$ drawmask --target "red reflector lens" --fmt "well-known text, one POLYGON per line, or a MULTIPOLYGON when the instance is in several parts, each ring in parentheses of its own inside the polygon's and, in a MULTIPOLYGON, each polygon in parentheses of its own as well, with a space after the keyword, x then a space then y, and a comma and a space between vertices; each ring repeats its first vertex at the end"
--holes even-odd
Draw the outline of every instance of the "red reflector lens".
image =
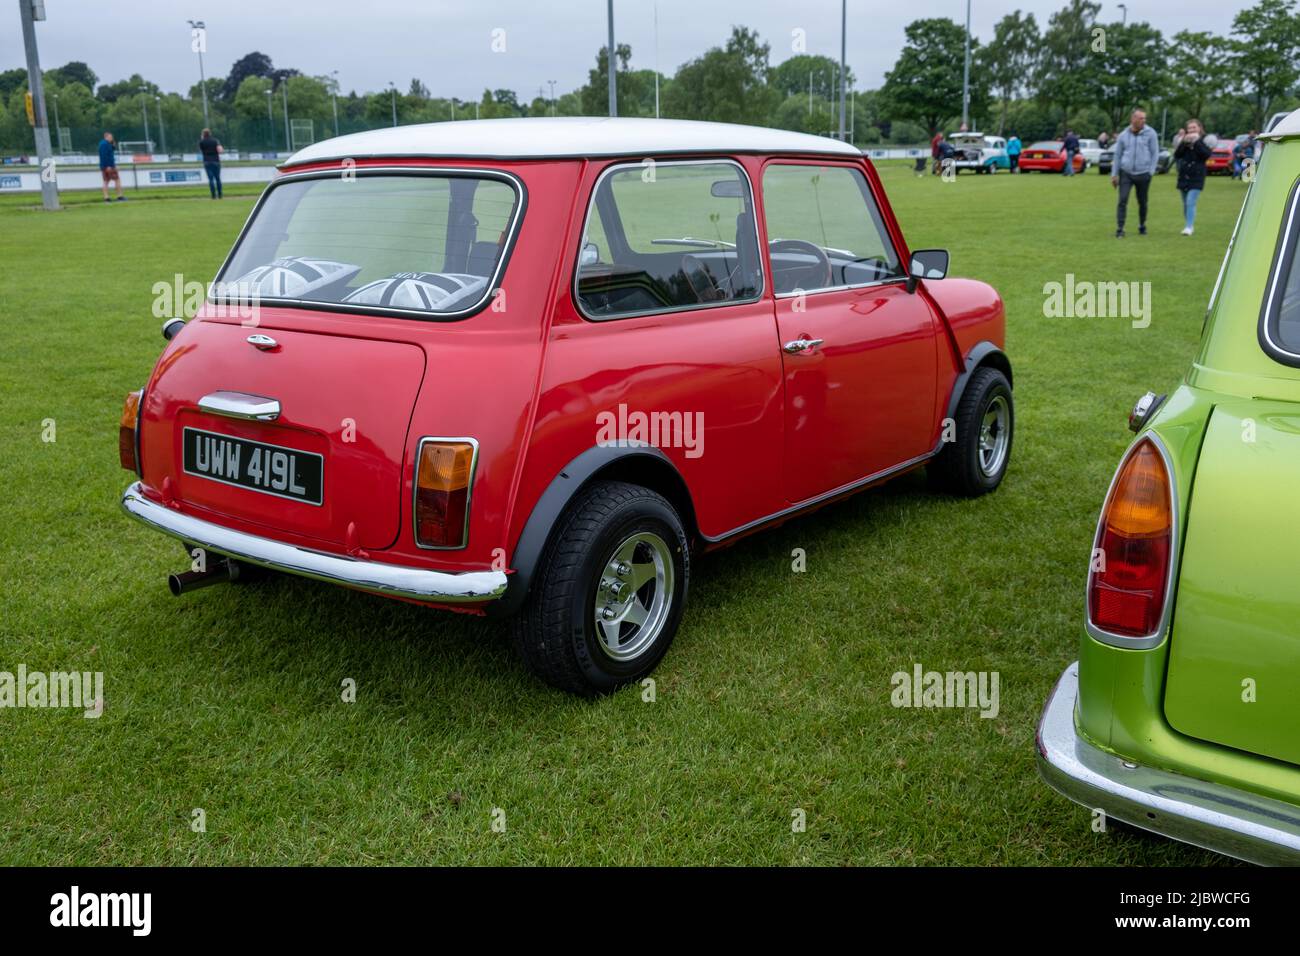
POLYGON ((138 473, 139 469, 136 452, 136 432, 142 391, 129 392, 126 397, 119 423, 119 457, 121 468, 138 473))
POLYGON ((416 542, 424 547, 445 548, 460 548, 466 544, 468 504, 474 461, 474 444, 467 442, 425 442, 421 444, 417 465, 416 516, 416 542))
POLYGON ((1103 511, 1093 569, 1090 574, 1088 592, 1089 617, 1094 627, 1126 637, 1143 638, 1157 634, 1165 606, 1172 549, 1172 498, 1169 475, 1160 452, 1149 438, 1138 444, 1125 460, 1103 511))

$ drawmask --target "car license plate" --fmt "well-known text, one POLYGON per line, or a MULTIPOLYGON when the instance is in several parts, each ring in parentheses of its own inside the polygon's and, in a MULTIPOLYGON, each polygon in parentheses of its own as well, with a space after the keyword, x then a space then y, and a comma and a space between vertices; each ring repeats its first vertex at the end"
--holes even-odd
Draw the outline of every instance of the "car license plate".
POLYGON ((323 455, 186 427, 183 431, 183 469, 185 473, 276 496, 317 505, 323 504, 323 455))

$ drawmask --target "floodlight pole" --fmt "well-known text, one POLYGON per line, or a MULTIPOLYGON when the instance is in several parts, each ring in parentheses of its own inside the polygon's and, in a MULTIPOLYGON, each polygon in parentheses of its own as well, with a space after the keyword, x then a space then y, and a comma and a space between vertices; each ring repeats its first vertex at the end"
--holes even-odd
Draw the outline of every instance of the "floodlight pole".
POLYGON ((43 208, 48 211, 57 211, 60 207, 58 196, 56 173, 51 146, 43 87, 43 81, 38 56, 34 24, 35 19, 45 19, 44 4, 39 0, 19 0, 23 37, 28 70, 29 90, 33 100, 34 136, 39 163, 43 208))
POLYGON ((615 54, 614 37, 615 37, 613 0, 607 0, 608 30, 607 59, 608 91, 608 109, 610 117, 617 117, 616 80, 615 54))
POLYGON ((163 153, 168 154, 166 143, 166 137, 164 123, 161 108, 161 96, 156 94, 155 96, 157 112, 157 116, 163 153))
POLYGON ((141 97, 142 115, 144 131, 144 139, 146 146, 150 148, 152 154, 152 142, 149 135, 149 129, 147 115, 147 89, 141 86, 140 91, 141 97))
POLYGON ((839 71, 839 133, 838 137, 840 141, 845 141, 846 137, 846 46, 847 0, 841 0, 841 53, 839 71))
POLYGON ((969 131, 970 80, 970 68, 971 64, 970 39, 971 0, 967 0, 964 70, 963 85, 962 126, 963 131, 969 131))
POLYGON ((284 110, 284 117, 286 141, 286 151, 291 153, 293 152, 290 134, 290 124, 288 112, 287 87, 288 78, 286 75, 282 81, 281 85, 284 110))
POLYGON ((397 127, 397 116, 395 95, 396 93, 395 84, 390 80, 390 94, 392 113, 392 126, 397 127))
POLYGON ((333 79, 332 90, 333 115, 334 123, 335 137, 339 136, 339 126, 337 104, 338 78, 338 70, 334 69, 331 74, 333 79))
MULTIPOLYGON (((200 73, 200 83, 203 107, 204 121, 204 126, 210 128, 208 101, 206 94, 206 85, 203 62, 203 48, 205 44, 205 36, 202 36, 197 49, 200 73)), ((188 20, 192 30, 206 31, 205 21, 188 20)))
POLYGON ((555 89, 556 80, 547 80, 550 88, 550 116, 556 116, 555 89))
POLYGON ((654 59, 655 81, 655 119, 660 118, 660 82, 659 59, 659 42, 657 8, 657 0, 654 4, 654 59))
POLYGON ((59 147, 55 147, 61 155, 62 153, 62 147, 60 131, 61 127, 58 107, 59 93, 52 94, 54 114, 54 141, 60 143, 59 147))

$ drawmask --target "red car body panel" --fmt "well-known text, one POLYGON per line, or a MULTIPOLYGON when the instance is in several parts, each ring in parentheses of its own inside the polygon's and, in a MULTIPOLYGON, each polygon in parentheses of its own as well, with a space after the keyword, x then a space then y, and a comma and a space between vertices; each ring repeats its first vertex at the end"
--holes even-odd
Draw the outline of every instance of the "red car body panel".
MULTIPOLYGON (((904 281, 809 294, 804 310, 773 294, 769 281, 757 302, 606 321, 587 321, 572 298, 578 246, 592 188, 606 166, 644 158, 530 161, 358 160, 356 166, 436 166, 509 171, 523 183, 527 201, 500 285, 504 304, 455 321, 439 322, 288 307, 262 308, 254 329, 207 306, 165 349, 146 388, 140 427, 142 493, 150 499, 231 528, 328 553, 455 572, 511 568, 521 536, 544 492, 577 457, 597 445, 597 413, 617 410, 702 413, 702 454, 685 447, 660 449, 683 479, 700 545, 719 544, 882 475, 918 465, 935 450, 952 394, 972 350, 981 343, 1003 348, 1005 315, 996 291, 974 280, 920 281, 912 294, 904 281), (324 454, 327 461, 323 505, 284 500, 184 474, 178 436, 186 425, 324 454), (414 470, 418 441, 425 436, 477 439, 467 545, 460 550, 429 551, 416 546, 413 528, 414 470), (277 397, 285 410, 277 423, 236 422, 197 411, 199 397, 220 388, 277 397), (803 335, 826 339, 814 355, 785 355, 780 344, 803 335), (252 332, 273 334, 280 348, 262 353, 243 341, 252 332)), ((762 168, 768 161, 846 164, 864 172, 901 262, 910 254, 874 168, 866 158, 722 155, 742 164, 753 186, 761 248, 768 245, 762 206, 762 168)), ((294 167, 286 172, 340 168, 333 163, 294 167)))
POLYGON ((1206 172, 1212 174, 1231 174, 1233 165, 1234 143, 1224 143, 1215 147, 1211 155, 1206 161, 1206 172))
MULTIPOLYGON (((1055 173, 1063 173, 1066 159, 1065 149, 1051 150, 1030 148, 1021 152, 1018 164, 1020 171, 1037 171, 1055 173)), ((1076 152, 1074 159, 1074 169, 1076 173, 1082 172, 1085 167, 1086 161, 1081 152, 1076 152)))

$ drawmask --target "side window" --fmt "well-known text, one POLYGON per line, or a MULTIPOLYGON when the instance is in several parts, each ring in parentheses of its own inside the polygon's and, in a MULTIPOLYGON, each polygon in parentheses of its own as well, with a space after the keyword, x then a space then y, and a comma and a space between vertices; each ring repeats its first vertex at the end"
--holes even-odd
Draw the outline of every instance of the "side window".
POLYGON ((584 229, 576 282, 578 303, 586 316, 598 319, 755 300, 762 291, 762 275, 752 197, 747 180, 739 166, 728 162, 632 164, 608 170, 598 182, 584 229))
POLYGON ((1262 317, 1265 334, 1262 338, 1273 348, 1266 348, 1273 358, 1294 366, 1300 364, 1300 183, 1292 189, 1284 218, 1276 260, 1275 273, 1270 279, 1267 287, 1265 307, 1262 317))
POLYGON ((774 292, 782 294, 864 284, 903 276, 902 269, 864 175, 856 168, 834 166, 771 164, 763 172, 763 191, 774 292))

